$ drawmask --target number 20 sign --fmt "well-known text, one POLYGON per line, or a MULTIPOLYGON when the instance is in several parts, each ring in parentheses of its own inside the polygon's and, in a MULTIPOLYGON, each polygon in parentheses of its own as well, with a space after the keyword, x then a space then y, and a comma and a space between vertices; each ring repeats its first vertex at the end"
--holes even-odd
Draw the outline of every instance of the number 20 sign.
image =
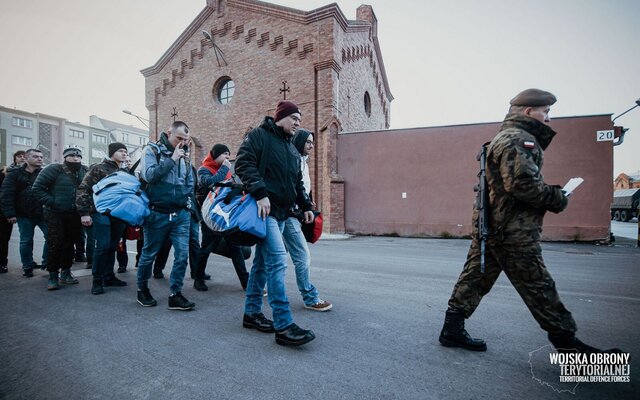
POLYGON ((597 141, 613 141, 614 139, 614 130, 600 130, 602 131, 597 131, 597 141))

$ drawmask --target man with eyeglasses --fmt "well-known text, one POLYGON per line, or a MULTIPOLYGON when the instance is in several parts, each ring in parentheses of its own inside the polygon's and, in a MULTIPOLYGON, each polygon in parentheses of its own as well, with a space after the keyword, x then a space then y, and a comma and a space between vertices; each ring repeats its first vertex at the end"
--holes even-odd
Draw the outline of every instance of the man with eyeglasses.
POLYGON ((137 278, 137 302, 146 307, 156 306, 157 302, 151 295, 148 285, 152 270, 152 264, 163 243, 170 237, 174 247, 174 262, 170 276, 170 295, 168 301, 169 309, 187 311, 195 308, 195 303, 188 301, 181 293, 189 252, 189 239, 191 220, 191 214, 194 210, 193 195, 195 179, 189 159, 189 146, 191 142, 188 125, 181 121, 174 121, 167 133, 163 132, 159 141, 145 146, 141 160, 141 179, 146 182, 146 190, 150 203, 151 213, 143 225, 144 245, 138 265, 137 278))
POLYGON ((250 131, 241 145, 236 158, 235 172, 257 201, 259 217, 267 221, 267 237, 256 245, 256 254, 248 281, 243 322, 243 327, 269 333, 275 332, 276 343, 285 346, 298 346, 312 341, 315 337, 312 331, 301 328, 294 324, 285 290, 285 273, 287 265, 286 249, 283 238, 283 233, 287 219, 292 218, 291 211, 296 203, 303 212, 305 222, 310 223, 313 218, 311 201, 304 191, 299 155, 291 140, 301 122, 301 113, 297 105, 289 101, 280 101, 277 106, 273 118, 266 117, 260 126, 250 131), (269 320, 261 313, 262 303, 262 292, 266 282, 268 291, 268 301, 271 307, 274 320, 269 320))

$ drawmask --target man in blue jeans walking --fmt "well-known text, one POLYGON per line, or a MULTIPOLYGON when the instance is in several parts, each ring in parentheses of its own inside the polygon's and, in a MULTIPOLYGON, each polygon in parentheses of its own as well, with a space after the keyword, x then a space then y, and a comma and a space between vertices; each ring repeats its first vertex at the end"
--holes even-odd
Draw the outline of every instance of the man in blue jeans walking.
POLYGON ((267 237, 256 245, 256 258, 259 262, 254 261, 248 281, 243 322, 243 327, 269 333, 275 332, 276 344, 287 346, 301 345, 309 342, 315 338, 314 332, 302 329, 293 322, 285 289, 285 273, 287 265, 286 250, 283 237, 286 221, 291 215, 293 207, 296 203, 304 213, 305 222, 311 222, 313 218, 311 202, 304 190, 298 153, 290 140, 300 124, 301 113, 296 104, 289 101, 280 101, 277 106, 274 117, 266 117, 260 126, 250 131, 241 145, 236 158, 235 172, 257 201, 259 217, 266 219, 267 229, 267 237), (268 301, 272 309, 273 321, 268 320, 261 312, 262 304, 262 292, 266 282, 268 290, 268 301))
MULTIPOLYGON (((290 255, 295 268, 296 280, 298 288, 302 296, 306 309, 317 311, 328 311, 332 308, 332 304, 328 301, 320 299, 317 288, 309 281, 311 257, 307 242, 302 231, 300 221, 296 218, 288 218, 285 222, 285 227, 283 236, 287 250, 290 255)), ((292 141, 299 154, 300 165, 304 189, 312 202, 312 206, 315 208, 311 194, 311 183, 308 165, 307 166, 309 156, 314 146, 314 134, 303 129, 297 129, 292 141)))
POLYGON ((174 262, 170 276, 170 295, 168 301, 169 309, 186 311, 194 309, 195 303, 189 301, 181 294, 189 252, 189 240, 191 220, 195 205, 193 199, 195 179, 189 159, 190 134, 188 126, 183 121, 174 121, 168 133, 162 132, 159 142, 150 144, 144 148, 141 161, 141 178, 148 183, 145 190, 150 200, 151 213, 143 225, 144 237, 144 245, 138 265, 137 278, 137 301, 144 307, 156 306, 157 302, 151 295, 148 284, 152 271, 152 264, 163 243, 170 238, 174 248, 174 262))

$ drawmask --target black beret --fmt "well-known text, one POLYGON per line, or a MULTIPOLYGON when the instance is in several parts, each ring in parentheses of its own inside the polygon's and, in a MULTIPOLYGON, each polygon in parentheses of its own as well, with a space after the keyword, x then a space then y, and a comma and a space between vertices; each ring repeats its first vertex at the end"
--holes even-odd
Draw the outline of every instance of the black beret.
POLYGON ((540 89, 530 88, 532 89, 527 89, 521 92, 512 99, 511 98, 510 104, 513 106, 527 106, 534 107, 552 105, 557 101, 556 97, 551 93, 540 89))

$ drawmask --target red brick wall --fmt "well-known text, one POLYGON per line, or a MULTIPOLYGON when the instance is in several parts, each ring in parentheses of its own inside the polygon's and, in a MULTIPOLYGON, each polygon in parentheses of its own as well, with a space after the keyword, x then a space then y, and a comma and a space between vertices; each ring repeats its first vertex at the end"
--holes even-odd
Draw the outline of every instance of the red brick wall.
MULTIPOLYGON (((478 163, 475 158, 482 143, 491 140, 499 129, 500 123, 483 124, 366 132, 338 135, 338 172, 344 179, 345 228, 348 233, 412 236, 465 236, 471 233, 471 215, 474 198, 473 186, 477 183, 478 163), (408 196, 402 200, 403 191, 408 196)), ((596 131, 613 129, 609 115, 559 118, 552 120, 551 125, 558 133, 545 153, 544 176, 547 183, 564 185, 569 178, 580 175, 585 181, 570 198, 568 209, 559 214, 548 213, 545 218, 543 237, 547 240, 594 240, 607 239, 610 225, 611 179, 613 168, 612 142, 596 142, 596 131)))

